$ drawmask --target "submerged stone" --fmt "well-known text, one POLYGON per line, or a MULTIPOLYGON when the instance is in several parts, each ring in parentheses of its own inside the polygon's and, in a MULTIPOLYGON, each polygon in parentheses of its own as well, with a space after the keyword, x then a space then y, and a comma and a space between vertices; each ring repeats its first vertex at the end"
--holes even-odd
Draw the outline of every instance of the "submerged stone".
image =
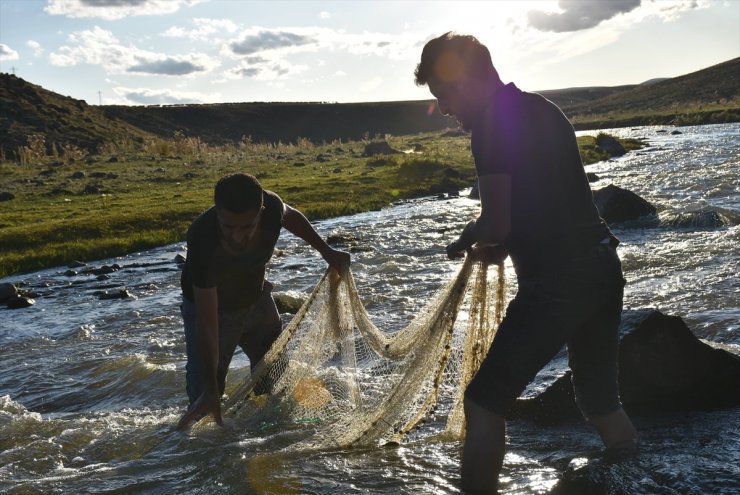
POLYGON ((25 297, 20 295, 16 295, 5 302, 6 306, 10 309, 20 309, 24 308, 29 307, 35 304, 35 300, 31 298, 25 297))
POLYGON ((282 292, 277 292, 272 294, 280 314, 296 314, 306 300, 306 296, 299 296, 289 293, 282 292))
POLYGON ((709 209, 687 212, 672 213, 661 215, 661 223, 666 226, 676 228, 690 228, 695 229, 723 227, 729 223, 719 212, 709 209))

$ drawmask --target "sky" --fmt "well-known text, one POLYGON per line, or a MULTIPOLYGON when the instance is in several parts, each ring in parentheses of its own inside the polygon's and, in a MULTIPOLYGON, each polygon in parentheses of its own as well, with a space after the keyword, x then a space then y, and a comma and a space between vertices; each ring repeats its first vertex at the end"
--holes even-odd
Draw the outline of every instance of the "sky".
POLYGON ((94 104, 142 105, 241 102, 355 102, 431 99, 427 89, 414 84, 413 73, 425 42, 448 31, 474 35, 488 47, 501 78, 531 92, 574 87, 636 84, 655 78, 681 76, 740 56, 740 0, 684 0, 412 1, 99 0, 0 0, 0 72, 10 73, 55 92, 94 104))

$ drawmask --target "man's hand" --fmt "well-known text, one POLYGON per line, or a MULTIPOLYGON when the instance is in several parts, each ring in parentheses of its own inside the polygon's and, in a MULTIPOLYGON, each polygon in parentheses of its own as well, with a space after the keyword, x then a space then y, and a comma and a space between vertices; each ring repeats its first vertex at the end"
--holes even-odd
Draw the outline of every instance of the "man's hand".
POLYGON ((464 257, 466 249, 470 248, 464 244, 466 243, 461 242, 461 238, 447 245, 446 252, 448 259, 452 260, 464 257))
POLYGON ((351 259, 350 254, 347 252, 334 249, 330 247, 324 254, 323 252, 323 257, 331 267, 335 269, 339 274, 343 273, 350 265, 351 259))
POLYGON ((465 251, 469 249, 476 241, 475 231, 476 221, 472 219, 466 226, 457 240, 450 243, 446 248, 447 257, 452 260, 464 257, 465 255, 465 251))
POLYGON ((178 422, 176 430, 181 431, 186 429, 190 424, 207 415, 211 415, 219 426, 223 426, 223 422, 221 414, 221 409, 220 398, 218 394, 207 390, 196 400, 178 422))
POLYGON ((495 264, 497 265, 502 264, 508 255, 508 253, 502 245, 499 244, 477 245, 467 250, 469 256, 475 261, 480 261, 489 264, 495 264))

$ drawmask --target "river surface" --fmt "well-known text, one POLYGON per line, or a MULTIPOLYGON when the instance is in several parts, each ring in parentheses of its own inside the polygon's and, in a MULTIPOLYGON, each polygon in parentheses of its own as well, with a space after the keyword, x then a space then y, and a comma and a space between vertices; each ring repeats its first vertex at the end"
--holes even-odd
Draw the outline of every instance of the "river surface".
MULTIPOLYGON (((183 243, 89 264, 70 276, 63 267, 1 279, 36 293, 35 307, 0 312, 0 493, 436 493, 459 493, 459 443, 411 443, 392 448, 358 449, 269 457, 290 440, 279 432, 260 433, 214 428, 183 434, 170 431, 187 404, 184 389, 185 348, 178 306, 180 296, 177 254, 184 254, 183 243), (101 299, 101 290, 114 295, 125 288, 133 297, 122 299, 101 299), (105 276, 88 271, 115 264, 121 268, 105 276)), ((626 309, 657 308, 667 314, 681 316, 698 337, 738 353, 740 339, 740 124, 677 128, 647 127, 608 130, 614 135, 647 139, 647 148, 586 168, 600 177, 594 188, 614 184, 636 193, 658 207, 658 217, 611 227, 622 242, 619 248, 628 282, 625 298, 626 309), (708 226, 699 221, 670 226, 679 214, 714 211, 724 224, 708 226)), ((354 235, 353 270, 363 301, 379 327, 395 332, 407 324, 436 290, 456 273, 461 263, 445 260, 444 247, 478 210, 478 203, 464 196, 448 199, 426 198, 400 203, 386 209, 315 223, 320 234, 354 235)), ((653 468, 640 479, 626 480, 630 493, 740 493, 740 409, 634 418, 653 468)), ((509 448, 502 477, 501 493, 546 493, 554 487, 566 466, 601 449, 597 436, 584 424, 544 427, 518 420, 509 424, 509 448)), ((285 231, 268 271, 276 292, 308 293, 326 268, 316 253, 285 231)), ((230 379, 237 380, 248 374, 248 361, 240 351, 232 363, 230 379)), ((510 296, 516 288, 512 268, 507 266, 510 296)), ((527 393, 542 386, 546 378, 538 377, 527 393)))

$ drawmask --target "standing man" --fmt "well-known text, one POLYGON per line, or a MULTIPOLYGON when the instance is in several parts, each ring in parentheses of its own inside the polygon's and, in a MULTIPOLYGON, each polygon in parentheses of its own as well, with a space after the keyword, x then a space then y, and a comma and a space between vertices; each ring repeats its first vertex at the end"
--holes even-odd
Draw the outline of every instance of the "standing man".
POLYGON ((475 493, 495 493, 505 451, 505 419, 513 403, 539 371, 567 343, 576 401, 585 418, 595 426, 607 449, 637 449, 638 435, 619 400, 617 378, 618 327, 621 316, 624 281, 616 248, 618 242, 599 215, 581 161, 573 127, 555 105, 538 94, 523 92, 513 84, 503 84, 492 63, 489 50, 472 36, 447 33, 426 43, 415 73, 417 86, 428 85, 443 114, 455 115, 464 129, 471 131, 471 147, 478 176, 481 205, 480 216, 466 226, 459 238, 446 247, 450 259, 464 256, 466 252, 499 263, 510 255, 517 274, 518 289, 484 361, 466 391, 464 403, 467 433, 463 449, 462 474, 463 489, 475 493))
POLYGON ((187 231, 188 254, 181 276, 183 299, 181 308, 184 321, 187 352, 186 385, 190 406, 176 427, 183 430, 193 421, 205 415, 212 415, 218 424, 222 424, 220 398, 224 392, 225 380, 229 365, 237 345, 247 354, 252 368, 261 360, 282 330, 279 314, 271 294, 272 286, 265 278, 265 267, 271 257, 282 226, 317 250, 331 267, 340 272, 350 264, 350 254, 332 248, 320 237, 302 213, 284 203, 277 194, 263 189, 256 178, 248 174, 236 173, 221 178, 215 186, 214 200, 215 205, 196 218, 187 231))

